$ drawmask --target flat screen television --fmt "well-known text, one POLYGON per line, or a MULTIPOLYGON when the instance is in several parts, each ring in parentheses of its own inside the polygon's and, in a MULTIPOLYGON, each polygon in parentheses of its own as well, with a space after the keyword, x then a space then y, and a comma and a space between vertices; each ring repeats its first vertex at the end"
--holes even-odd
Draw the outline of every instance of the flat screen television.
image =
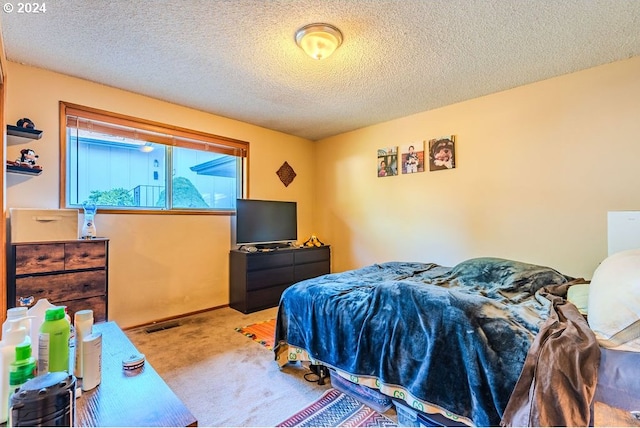
POLYGON ((274 247, 297 240, 297 206, 296 202, 243 199, 236 199, 236 216, 235 220, 236 244, 241 245, 269 246, 274 247))

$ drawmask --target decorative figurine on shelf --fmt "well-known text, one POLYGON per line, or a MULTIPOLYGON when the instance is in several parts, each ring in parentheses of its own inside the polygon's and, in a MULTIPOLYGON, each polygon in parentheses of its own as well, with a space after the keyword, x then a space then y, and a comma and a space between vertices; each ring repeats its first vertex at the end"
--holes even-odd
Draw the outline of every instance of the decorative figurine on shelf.
POLYGON ((30 149, 24 149, 20 151, 21 155, 19 161, 21 164, 25 164, 30 167, 35 167, 37 163, 37 161, 39 157, 35 152, 34 150, 30 149))
POLYGON ((309 239, 303 243, 303 247, 311 247, 316 246, 314 247, 319 247, 324 245, 315 235, 311 235, 309 239))
POLYGON ((34 150, 30 149, 24 149, 20 151, 20 157, 14 161, 6 160, 6 168, 8 172, 21 173, 32 175, 38 175, 42 172, 42 168, 40 165, 36 165, 39 157, 34 150))
POLYGON ((35 125, 30 119, 26 118, 22 118, 17 121, 16 126, 22 128, 35 129, 35 125))

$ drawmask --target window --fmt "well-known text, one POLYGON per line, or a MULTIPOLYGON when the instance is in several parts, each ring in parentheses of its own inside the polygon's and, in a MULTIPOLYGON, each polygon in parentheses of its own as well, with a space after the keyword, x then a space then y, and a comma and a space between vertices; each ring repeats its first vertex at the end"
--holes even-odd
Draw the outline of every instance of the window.
POLYGON ((174 127, 61 102, 60 109, 62 153, 61 172, 61 207, 78 208, 86 202, 94 202, 102 211, 113 212, 234 212, 236 199, 243 196, 245 166, 249 143, 232 139, 174 127))

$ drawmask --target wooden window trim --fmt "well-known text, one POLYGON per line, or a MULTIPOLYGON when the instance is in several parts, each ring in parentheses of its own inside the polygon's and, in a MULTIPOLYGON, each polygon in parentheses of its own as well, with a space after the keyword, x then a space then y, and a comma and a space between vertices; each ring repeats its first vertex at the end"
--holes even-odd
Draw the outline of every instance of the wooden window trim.
POLYGON ((231 154, 242 157, 246 157, 249 143, 239 140, 173 126, 147 120, 68 103, 61 101, 61 106, 64 110, 61 114, 61 123, 64 117, 70 120, 65 120, 64 127, 68 125, 77 126, 79 122, 81 129, 93 129, 106 132, 125 137, 149 138, 149 141, 167 145, 190 148, 201 150, 208 144, 214 149, 228 150, 230 146, 240 151, 231 154), (92 120, 100 123, 91 127, 92 120), (72 118, 83 118, 78 121, 72 118))
MULTIPOLYGON (((66 194, 67 153, 66 138, 66 131, 68 125, 129 138, 144 139, 150 142, 178 147, 215 152, 239 157, 243 159, 242 171, 237 178, 242 182, 242 194, 248 194, 248 168, 249 142, 165 124, 157 122, 66 102, 61 100, 59 104, 60 136, 60 186, 59 201, 60 207, 67 207, 66 194)), ((222 210, 155 210, 104 208, 99 212, 110 214, 116 213, 137 214, 188 214, 231 215, 234 211, 222 210)))

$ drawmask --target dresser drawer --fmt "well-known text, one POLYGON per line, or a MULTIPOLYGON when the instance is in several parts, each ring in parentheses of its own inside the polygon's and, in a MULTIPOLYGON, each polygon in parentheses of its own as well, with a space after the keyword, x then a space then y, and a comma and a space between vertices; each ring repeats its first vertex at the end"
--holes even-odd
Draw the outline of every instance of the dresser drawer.
POLYGON ((291 266, 287 266, 279 268, 268 269, 247 273, 247 277, 246 290, 248 291, 266 288, 276 285, 283 284, 290 284, 293 280, 293 270, 291 266))
POLYGON ((16 288, 15 292, 16 300, 16 306, 18 306, 20 297, 24 298, 34 296, 34 303, 40 299, 45 298, 50 302, 56 304, 62 301, 92 297, 106 294, 106 270, 94 271, 67 273, 55 275, 32 276, 26 277, 16 278, 16 288))
POLYGON ((94 268, 98 268, 106 266, 106 254, 107 256, 106 243, 103 241, 77 241, 79 242, 65 243, 65 258, 64 262, 65 266, 65 270, 87 269, 94 268))
POLYGON ((54 244, 15 245, 15 264, 16 262, 15 274, 20 275, 36 273, 59 271, 63 271, 65 263, 65 247, 63 243, 58 243, 54 244))
POLYGON ((106 296, 96 296, 85 299, 62 301, 54 303, 60 306, 66 306, 68 313, 73 321, 74 315, 77 311, 89 309, 93 311, 94 323, 107 321, 106 296))
POLYGON ((248 255, 247 260, 247 270, 251 271, 282 266, 289 266, 293 264, 293 254, 291 251, 278 253, 277 250, 270 253, 259 253, 248 255))
POLYGON ((330 256, 329 247, 319 247, 321 248, 309 249, 301 249, 294 252, 295 258, 295 264, 311 263, 321 261, 330 260, 330 256))
POLYGON ((254 291, 247 292, 246 299, 246 312, 251 312, 279 305, 280 297, 282 293, 288 286, 288 284, 285 284, 254 291))
POLYGON ((326 274, 330 272, 330 261, 328 260, 318 262, 296 265, 294 271, 294 278, 296 282, 326 274))

